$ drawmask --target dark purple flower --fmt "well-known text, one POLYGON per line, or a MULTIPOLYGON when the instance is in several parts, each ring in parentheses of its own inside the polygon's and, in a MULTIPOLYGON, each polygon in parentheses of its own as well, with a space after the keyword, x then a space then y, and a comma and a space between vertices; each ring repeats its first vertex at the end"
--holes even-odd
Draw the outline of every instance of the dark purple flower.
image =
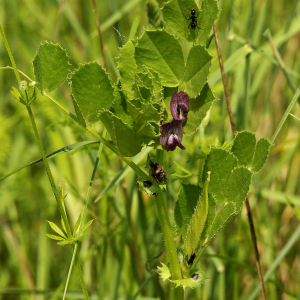
POLYGON ((160 139, 160 144, 161 144, 163 148, 167 149, 167 151, 171 151, 175 150, 176 146, 180 147, 181 149, 185 150, 185 148, 181 143, 182 137, 183 135, 182 120, 175 120, 175 119, 171 121, 161 125, 160 130, 161 134, 160 139))
POLYGON ((170 106, 170 110, 172 115, 175 120, 184 120, 187 118, 189 107, 189 99, 186 93, 181 91, 178 93, 174 93, 172 96, 170 106))

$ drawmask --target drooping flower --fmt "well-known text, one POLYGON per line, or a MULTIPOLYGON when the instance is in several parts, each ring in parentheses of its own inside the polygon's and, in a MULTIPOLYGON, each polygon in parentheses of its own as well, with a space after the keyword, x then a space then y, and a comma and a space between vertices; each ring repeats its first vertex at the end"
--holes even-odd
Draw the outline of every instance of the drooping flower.
POLYGON ((176 146, 177 146, 184 150, 186 149, 181 143, 182 137, 183 135, 182 120, 176 120, 174 119, 171 121, 161 125, 160 130, 161 134, 160 139, 160 144, 161 144, 163 148, 167 149, 167 151, 171 151, 175 150, 176 146))
POLYGON ((184 120, 186 119, 188 115, 189 105, 189 99, 186 93, 181 91, 178 93, 174 93, 172 96, 170 106, 170 110, 172 115, 175 120, 184 120))

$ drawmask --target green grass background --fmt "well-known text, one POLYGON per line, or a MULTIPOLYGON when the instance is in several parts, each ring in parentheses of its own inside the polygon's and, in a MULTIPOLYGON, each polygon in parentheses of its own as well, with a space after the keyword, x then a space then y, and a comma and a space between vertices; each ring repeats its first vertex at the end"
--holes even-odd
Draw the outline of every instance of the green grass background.
MULTIPOLYGON (((268 42, 262 35, 269 28, 286 67, 293 71, 290 76, 298 87, 300 81, 300 1, 274 1, 224 0, 218 3, 222 10, 217 25, 237 130, 254 130, 257 139, 263 137, 271 138, 295 92, 288 85, 284 74, 274 62, 274 56, 268 42), (249 40, 256 50, 247 55, 245 46, 249 40)), ((59 214, 43 164, 39 163, 14 174, 0 183, 0 299, 29 299, 33 297, 29 291, 36 287, 39 299, 55 299, 63 289, 72 255, 70 246, 59 246, 44 235, 52 232, 45 220, 60 223, 59 214)), ((117 184, 95 204, 90 202, 88 219, 96 218, 81 246, 80 255, 85 281, 94 299, 124 299, 135 294, 141 284, 129 225, 123 184, 131 202, 131 216, 135 225, 143 264, 157 255, 164 247, 163 239, 152 199, 138 191, 135 173, 130 170, 122 183, 117 184)), ((264 169, 254 177, 249 200, 252 208, 263 272, 271 271, 266 285, 269 299, 300 299, 299 220, 286 200, 287 196, 297 208, 300 204, 300 121, 289 115, 276 140, 264 169)), ((39 44, 46 40, 58 43, 67 50, 74 71, 81 63, 97 60, 103 63, 95 22, 92 1, 65 1, 61 18, 59 13, 60 1, 0 0, 0 19, 19 70, 34 78, 31 62, 39 44)), ((202 288, 186 291, 186 299, 260 299, 260 294, 252 294, 259 285, 247 219, 244 208, 239 216, 231 220, 214 241, 201 262, 201 268, 210 279, 202 288)), ((39 152, 26 111, 10 94, 11 86, 18 87, 13 71, 3 68, 11 64, 2 40, 0 47, 0 176, 41 156, 39 152)), ((210 82, 218 99, 211 110, 208 125, 193 136, 184 137, 183 143, 188 150, 167 153, 168 163, 181 166, 188 171, 177 168, 183 182, 196 183, 199 163, 187 162, 189 157, 200 153, 200 146, 219 145, 232 138, 230 125, 227 115, 215 44, 212 40, 209 50, 213 57, 210 82)), ((138 26, 135 37, 139 37, 145 29, 153 29, 148 21, 146 0, 110 0, 97 2, 98 10, 110 77, 113 82, 117 82, 118 74, 116 60, 121 46, 128 41, 133 26, 138 26)), ((65 202, 70 221, 74 225, 83 205, 96 156, 97 144, 60 155, 48 161, 56 181, 66 181, 69 193, 65 202)), ((94 139, 39 93, 33 109, 40 135, 47 154, 72 143, 94 139)), ((96 199, 123 167, 117 157, 104 147, 94 183, 91 200, 96 199)), ((154 276, 145 289, 145 295, 139 299, 168 299, 169 287, 154 276)), ((51 95, 70 110, 73 110, 67 81, 51 95)), ((83 297, 75 269, 70 280, 68 299, 79 299, 83 297)), ((171 216, 180 184, 178 180, 168 186, 168 205, 171 216)), ((155 268, 166 257, 162 256, 147 264, 150 269, 155 268)), ((300 105, 296 104, 291 112, 300 118, 300 105)), ((186 57, 191 44, 183 42, 186 57)), ((98 123, 93 127, 101 134, 103 127, 98 123)), ((152 275, 144 269, 146 279, 152 275)), ((146 155, 139 165, 145 166, 146 155)))

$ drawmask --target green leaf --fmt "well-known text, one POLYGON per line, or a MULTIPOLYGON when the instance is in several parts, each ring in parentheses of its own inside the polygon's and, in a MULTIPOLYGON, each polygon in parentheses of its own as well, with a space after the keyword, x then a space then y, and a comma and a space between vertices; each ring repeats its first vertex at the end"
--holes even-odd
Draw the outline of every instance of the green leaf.
POLYGON ((22 103, 24 103, 23 98, 22 100, 22 95, 20 93, 16 88, 12 86, 11 94, 19 101, 22 103))
POLYGON ((115 99, 112 109, 111 107, 111 112, 116 116, 121 119, 124 123, 128 124, 129 128, 133 126, 133 122, 131 117, 128 111, 128 104, 125 98, 123 93, 120 91, 115 90, 114 93, 114 99, 115 99))
POLYGON ((65 238, 63 238, 63 237, 51 234, 47 234, 45 235, 51 239, 56 240, 65 240, 65 238))
POLYGON ((87 122, 94 123, 99 120, 98 114, 105 109, 110 109, 113 103, 114 96, 113 95, 113 88, 111 84, 107 74, 103 68, 96 62, 93 62, 82 65, 73 74, 71 79, 72 89, 72 93, 81 111, 83 116, 87 122))
POLYGON ((120 79, 122 86, 122 90, 125 95, 126 95, 127 99, 131 100, 135 98, 135 94, 133 89, 133 85, 136 79, 136 75, 135 74, 137 70, 137 68, 135 60, 135 49, 131 39, 120 49, 120 54, 118 58, 117 57, 118 66, 120 73, 121 77, 120 79))
POLYGON ((216 0, 203 0, 202 3, 201 10, 199 14, 198 21, 198 27, 200 24, 200 26, 202 30, 199 30, 197 36, 196 43, 204 45, 209 37, 213 26, 213 22, 217 21, 219 14, 220 11, 218 7, 218 1, 216 0))
POLYGON ((187 232, 185 243, 185 252, 188 256, 189 257, 195 252, 200 240, 201 235, 207 218, 208 210, 208 187, 210 179, 208 178, 204 184, 203 190, 192 218, 187 232))
POLYGON ((62 216, 61 218, 61 224, 64 231, 64 233, 68 234, 67 233, 67 232, 62 216))
POLYGON ((47 221, 52 229, 53 230, 58 234, 66 239, 67 238, 63 232, 55 223, 48 221, 47 221))
POLYGON ((73 232, 73 236, 74 238, 76 234, 82 221, 82 214, 81 212, 75 224, 73 232))
MULTIPOLYGON (((225 150, 220 149, 212 148, 207 156, 207 159, 204 168, 204 175, 207 171, 211 171, 210 178, 210 183, 208 188, 208 192, 214 196, 216 203, 221 204, 225 203, 227 200, 227 196, 228 180, 232 170, 237 166, 237 160, 234 155, 225 150)), ((206 176, 204 176, 204 180, 206 180, 206 176)))
POLYGON ((184 289, 187 287, 188 287, 192 289, 199 287, 205 282, 209 279, 207 277, 203 272, 197 271, 190 278, 186 278, 177 280, 169 280, 176 284, 176 287, 182 286, 183 290, 184 289))
POLYGON ((148 68, 152 69, 160 75, 162 85, 172 87, 178 86, 183 81, 184 73, 184 61, 182 48, 178 40, 173 36, 169 34, 164 30, 157 30, 153 31, 145 31, 141 38, 137 40, 137 44, 135 50, 135 58, 139 69, 142 69, 144 64, 148 68))
POLYGON ((219 211, 214 220, 209 231, 208 237, 206 239, 202 245, 205 247, 206 246, 207 246, 225 224, 230 217, 235 213, 235 207, 234 203, 230 202, 227 204, 219 211))
POLYGON ((250 132, 244 131, 241 132, 238 132, 235 138, 232 146, 231 151, 235 156, 238 160, 238 165, 241 166, 250 167, 251 165, 255 149, 256 143, 255 134, 250 132))
POLYGON ((73 241, 74 242, 75 242, 79 241, 83 239, 88 235, 82 235, 75 237, 73 241))
POLYGON ((132 129, 120 119, 107 110, 106 110, 101 113, 99 117, 102 122, 106 128, 110 136, 120 152, 123 157, 130 157, 135 155, 141 151, 141 146, 136 135, 132 129))
POLYGON ((186 90, 187 94, 193 98, 198 96, 205 83, 207 82, 207 78, 209 73, 209 68, 210 68, 212 56, 208 52, 203 46, 198 45, 191 48, 189 52, 186 65, 185 74, 186 90))
POLYGON ((166 264, 161 263, 162 265, 162 267, 159 267, 158 265, 160 279, 161 277, 163 280, 164 281, 170 278, 171 276, 171 274, 169 269, 166 264))
POLYGON ((197 98, 193 99, 190 99, 189 104, 189 109, 188 116, 184 124, 183 123, 184 132, 186 135, 190 135, 194 133, 199 127, 201 123, 205 117, 210 108, 216 99, 208 85, 209 84, 205 84, 200 94, 197 98))
POLYGON ((78 121, 79 124, 84 128, 86 128, 86 123, 82 113, 77 103, 72 94, 71 93, 72 103, 73 101, 74 110, 75 110, 78 121))
POLYGON ((202 191, 199 185, 186 184, 182 184, 178 194, 178 198, 175 205, 174 216, 175 223, 176 227, 177 235, 182 235, 185 241, 188 228, 190 223, 199 199, 201 195, 202 191))
MULTIPOLYGON (((195 40, 199 30, 198 29, 192 30, 189 26, 192 21, 187 19, 191 16, 191 9, 195 7, 196 13, 196 17, 199 12, 199 10, 197 6, 193 0, 173 0, 166 2, 162 10, 164 19, 168 28, 172 30, 178 37, 187 41, 193 41, 195 40)), ((197 25, 200 27, 200 24, 197 25)))
POLYGON ((267 139, 263 138, 261 138, 257 143, 253 159, 252 163, 252 167, 251 170, 255 173, 259 172, 263 167, 266 161, 270 151, 271 144, 267 139))
POLYGON ((83 227, 81 231, 82 233, 84 231, 93 223, 94 219, 91 220, 83 226, 83 227))
POLYGON ((65 245, 72 244, 72 242, 68 240, 60 242, 56 243, 59 245, 63 245, 64 246, 65 245))
POLYGON ((66 50, 62 49, 60 45, 45 42, 44 44, 40 45, 36 54, 33 60, 34 73, 39 87, 42 91, 50 92, 58 88, 61 83, 65 80, 69 72, 69 67, 68 56, 66 50))
POLYGON ((216 213, 216 204, 213 198, 209 193, 208 195, 208 212, 206 221, 202 232, 201 237, 200 243, 203 244, 203 241, 206 239, 209 232, 212 224, 214 220, 216 213))
POLYGON ((228 183, 228 201, 233 202, 235 205, 235 212, 237 213, 241 208, 246 198, 250 188, 250 185, 253 173, 246 168, 244 167, 236 167, 232 172, 229 178, 228 183))

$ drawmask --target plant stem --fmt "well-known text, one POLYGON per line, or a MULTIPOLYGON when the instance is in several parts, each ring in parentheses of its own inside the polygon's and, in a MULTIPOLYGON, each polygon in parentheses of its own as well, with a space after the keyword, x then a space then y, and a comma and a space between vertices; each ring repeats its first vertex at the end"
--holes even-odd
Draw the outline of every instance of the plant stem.
MULTIPOLYGON (((295 83, 288 72, 287 71, 284 63, 282 59, 280 54, 277 49, 272 38, 271 32, 268 29, 264 34, 267 39, 272 49, 279 66, 284 74, 290 87, 294 94, 297 90, 297 87, 295 83)), ((300 102, 300 99, 299 100, 300 102)))
MULTIPOLYGON (((250 206, 249 201, 247 196, 245 203, 247 211, 248 221, 250 229, 252 243, 254 248, 255 255, 256 261, 256 265, 258 272, 261 287, 264 300, 267 300, 267 296, 262 272, 257 244, 256 235, 250 206)), ((234 138, 236 135, 236 130, 234 121, 232 113, 230 101, 229 94, 226 81, 225 73, 223 65, 220 47, 218 38, 217 29, 215 24, 214 22, 213 29, 215 34, 215 38, 218 55, 221 72, 226 98, 228 111, 231 124, 232 133, 234 138)))
MULTIPOLYGON (((182 278, 181 270, 178 259, 177 250, 175 245, 173 233, 168 214, 163 193, 161 190, 155 198, 155 203, 162 230, 165 244, 167 257, 169 261, 171 270, 171 275, 173 280, 177 280, 182 278)), ((163 160, 164 150, 156 150, 156 163, 162 164, 163 160)), ((175 289, 175 299, 183 299, 183 290, 180 286, 180 288, 175 289)))
POLYGON ((106 60, 106 58, 104 48, 102 35, 100 25, 98 13, 97 9, 96 2, 95 0, 92 0, 93 4, 94 11, 96 23, 97 29, 100 45, 100 47, 103 59, 103 63, 106 70, 107 72, 108 70, 106 60))
POLYGON ((274 134, 271 140, 271 144, 273 144, 278 134, 287 118, 290 112, 295 104, 299 98, 300 94, 300 86, 299 86, 295 93, 293 98, 285 112, 274 134))
POLYGON ((44 149, 38 132, 34 117, 30 106, 26 106, 33 129, 35 137, 38 143, 39 148, 43 161, 50 183, 53 192, 58 206, 59 211, 63 219, 64 223, 66 227, 68 238, 72 237, 72 235, 69 223, 67 219, 67 216, 60 197, 58 194, 58 192, 49 166, 44 149))
MULTIPOLYGON (((90 195, 93 183, 93 182, 100 158, 102 151, 103 147, 103 143, 100 143, 97 154, 97 157, 94 166, 89 185, 84 207, 83 209, 81 222, 79 228, 78 232, 78 236, 80 236, 82 227, 84 222, 86 210, 90 199, 90 195)), ((70 265, 66 283, 64 291, 63 300, 65 299, 65 296, 67 291, 69 280, 72 270, 78 247, 78 243, 77 241, 74 247, 73 245, 73 253, 71 263, 70 265)), ((104 130, 103 134, 103 138, 105 138, 107 132, 105 128, 104 130)), ((85 289, 87 296, 88 296, 86 289, 85 289)), ((78 268, 77 264, 76 267, 78 268)), ((81 273, 81 268, 80 271, 81 273)))
POLYGON ((21 81, 16 65, 16 64, 14 60, 13 56, 8 43, 4 32, 0 23, 0 32, 4 43, 9 56, 11 61, 16 78, 18 82, 19 85, 21 81))
MULTIPOLYGON (((68 238, 72 238, 72 233, 62 201, 58 194, 58 193, 54 180, 53 176, 48 163, 44 149, 39 135, 33 114, 30 106, 26 106, 33 129, 39 148, 49 180, 58 206, 58 208, 63 219, 67 232, 68 238)), ((85 298, 85 299, 89 299, 85 283, 84 282, 83 276, 78 258, 75 260, 77 271, 81 285, 85 298)))
POLYGON ((215 39, 218 55, 221 72, 223 83, 226 99, 228 112, 230 120, 233 135, 235 138, 236 133, 236 129, 234 121, 231 107, 230 102, 229 92, 228 89, 226 79, 221 53, 218 37, 217 30, 215 23, 213 25, 214 35, 215 33, 215 39))

